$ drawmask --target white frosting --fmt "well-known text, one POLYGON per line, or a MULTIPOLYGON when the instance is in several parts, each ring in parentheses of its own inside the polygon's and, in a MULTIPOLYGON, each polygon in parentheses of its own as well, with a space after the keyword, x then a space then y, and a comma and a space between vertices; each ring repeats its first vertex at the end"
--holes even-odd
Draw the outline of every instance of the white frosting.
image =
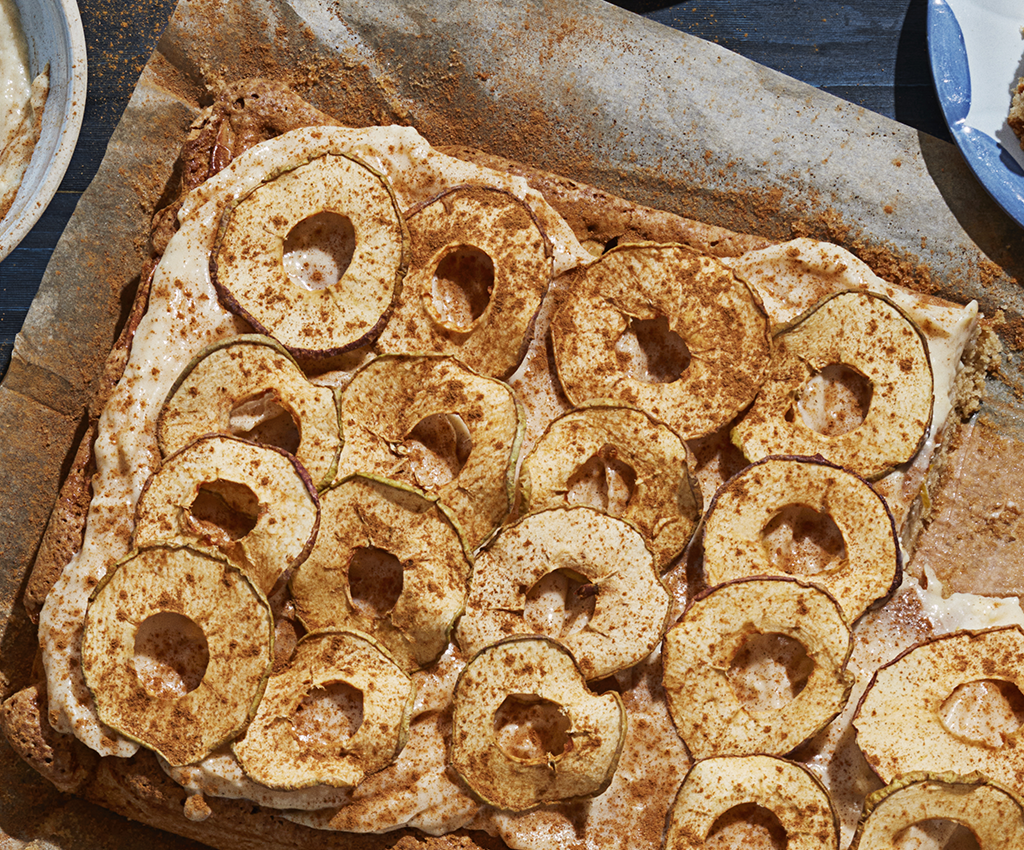
POLYGON ((920 601, 922 610, 939 635, 963 630, 976 631, 1011 625, 1024 625, 1024 611, 1017 597, 998 598, 966 593, 952 593, 946 596, 941 582, 930 567, 926 565, 924 570, 927 581, 927 588, 914 583, 913 587, 920 601))

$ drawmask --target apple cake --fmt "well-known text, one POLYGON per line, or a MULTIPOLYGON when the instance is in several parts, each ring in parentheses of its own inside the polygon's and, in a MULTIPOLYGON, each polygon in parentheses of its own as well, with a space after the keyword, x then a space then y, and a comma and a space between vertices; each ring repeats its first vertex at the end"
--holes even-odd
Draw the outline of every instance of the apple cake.
POLYGON ((906 569, 951 438, 976 408, 999 344, 977 310, 887 282, 846 249, 801 237, 782 244, 643 208, 599 190, 476 150, 434 148, 411 127, 343 127, 278 84, 248 80, 223 90, 184 142, 175 201, 153 219, 154 253, 126 330, 112 353, 92 421, 53 514, 23 601, 38 621, 39 675, 5 702, 0 717, 11 746, 57 786, 159 827, 216 846, 686 848, 788 834, 791 847, 891 846, 882 835, 956 821, 1014 844, 1024 829, 1014 759, 971 760, 1000 733, 971 727, 940 692, 1003 674, 988 669, 1023 651, 1020 609, 978 598, 959 629, 999 628, 960 647, 925 611, 938 589, 906 569), (882 721, 911 700, 928 745, 900 743, 882 721), (927 673, 973 654, 980 662, 976 677, 927 673))

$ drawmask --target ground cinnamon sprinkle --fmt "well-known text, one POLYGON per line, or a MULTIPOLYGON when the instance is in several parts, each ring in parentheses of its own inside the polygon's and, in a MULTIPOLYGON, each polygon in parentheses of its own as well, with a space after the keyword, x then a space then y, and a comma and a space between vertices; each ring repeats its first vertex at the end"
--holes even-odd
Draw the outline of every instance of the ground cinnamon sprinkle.
POLYGON ((1000 336, 1011 350, 1016 351, 1024 351, 1024 317, 1020 317, 1008 320, 1000 316, 1001 320, 995 322, 994 326, 1000 336))

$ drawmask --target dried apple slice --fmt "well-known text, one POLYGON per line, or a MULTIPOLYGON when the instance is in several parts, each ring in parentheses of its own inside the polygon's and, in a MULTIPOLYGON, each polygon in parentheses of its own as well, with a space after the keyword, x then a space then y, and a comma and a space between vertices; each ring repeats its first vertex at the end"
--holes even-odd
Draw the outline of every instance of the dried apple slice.
POLYGON ((242 335, 212 345, 200 352, 176 380, 165 401, 158 418, 157 437, 162 454, 166 457, 206 434, 231 435, 284 449, 295 455, 320 489, 332 481, 341 445, 341 438, 335 391, 309 382, 287 350, 272 338, 260 335, 242 335))
POLYGON ((213 435, 201 438, 166 459, 145 486, 137 504, 134 545, 139 548, 178 538, 198 545, 215 546, 236 561, 263 593, 269 593, 281 576, 306 558, 318 533, 320 511, 316 492, 305 470, 286 452, 235 438, 213 435))
POLYGON ((533 321, 552 276, 552 248, 534 214, 526 204, 507 191, 480 186, 458 186, 406 213, 413 257, 393 314, 377 342, 377 350, 394 352, 427 351, 451 354, 482 375, 504 378, 513 372, 524 355, 533 321))
POLYGON ((644 410, 688 440, 705 435, 728 422, 753 400, 767 369, 771 344, 766 314, 751 289, 714 258, 700 255, 681 245, 638 243, 614 248, 577 274, 572 292, 552 319, 551 332, 558 379, 573 405, 595 398, 609 399, 644 410), (670 350, 674 351, 665 364, 653 362, 670 350), (658 342, 652 346, 644 345, 647 336, 658 342))
POLYGON ((517 401, 506 383, 481 376, 448 355, 382 355, 360 369, 340 395, 344 447, 339 460, 339 478, 359 471, 402 481, 433 494, 448 507, 470 549, 476 549, 492 535, 511 510, 514 496, 516 467, 524 426, 517 401))
POLYGON ((686 444, 672 431, 640 411, 608 402, 590 402, 554 421, 523 462, 520 477, 523 511, 536 511, 576 504, 587 504, 627 521, 641 532, 653 552, 659 569, 665 569, 682 553, 700 518, 702 501, 700 491, 691 475, 686 444))
POLYGON ((288 666, 269 680, 263 699, 245 734, 233 742, 232 749, 248 776, 267 787, 287 790, 315 786, 354 787, 367 775, 380 771, 396 759, 406 743, 415 691, 414 683, 379 645, 365 636, 342 631, 306 634, 300 641, 288 666))
POLYGON ((640 534, 627 523, 586 507, 552 509, 530 515, 504 529, 478 556, 465 611, 457 628, 457 640, 465 653, 475 654, 488 644, 513 634, 544 633, 567 647, 589 681, 634 665, 651 653, 663 637, 670 597, 660 580, 651 553, 640 534))
POLYGON ((664 641, 664 683, 669 709, 677 731, 695 759, 727 755, 784 755, 822 729, 841 711, 848 698, 854 677, 846 669, 852 645, 850 631, 836 601, 824 591, 793 579, 772 577, 728 582, 694 598, 679 623, 669 630, 664 641), (734 660, 757 636, 782 637, 798 642, 810 663, 805 681, 793 688, 795 695, 780 705, 763 710, 752 710, 741 701, 730 675, 734 660))
POLYGON ((702 850, 719 819, 739 807, 767 810, 785 833, 787 850, 839 850, 838 819, 828 793, 811 771, 801 764, 763 755, 714 757, 696 762, 687 774, 668 815, 665 850, 702 850))
POLYGON ((589 691, 571 654, 561 645, 540 636, 507 639, 482 649, 462 671, 455 686, 451 751, 452 766, 476 797, 487 804, 510 811, 524 811, 552 802, 568 802, 595 797, 608 787, 616 769, 625 734, 626 716, 621 698, 613 691, 598 695, 589 691))
POLYGON ((720 488, 707 512, 703 533, 704 569, 709 586, 749 576, 797 574, 804 580, 827 590, 839 603, 848 622, 853 623, 870 604, 889 595, 902 579, 900 550, 893 518, 883 498, 863 479, 836 466, 811 458, 768 458, 741 471, 720 488), (820 540, 806 541, 817 533, 820 540))
POLYGON ((274 337, 295 355, 313 358, 335 355, 370 342, 384 326, 407 269, 409 237, 388 180, 364 162, 348 154, 332 153, 272 174, 258 187, 225 209, 210 263, 212 277, 223 305, 248 321, 256 330, 274 337))
POLYGON ((884 297, 866 292, 849 291, 830 297, 776 335, 770 371, 753 406, 733 428, 732 440, 752 462, 770 455, 820 456, 872 481, 913 458, 924 440, 932 416, 933 378, 927 346, 920 330, 905 313, 884 297), (853 408, 867 407, 861 422, 860 410, 850 409, 836 423, 828 420, 844 403, 853 408), (832 382, 827 378, 831 369, 839 380, 832 382), (824 409, 826 416, 816 415, 815 408, 824 409), (837 389, 846 381, 849 392, 837 389))
POLYGON ((389 650, 403 670, 415 670, 435 660, 447 646, 453 622, 463 612, 472 562, 446 509, 435 499, 410 486, 368 476, 354 475, 321 494, 321 525, 315 546, 291 579, 291 592, 301 621, 309 630, 354 629, 372 636, 389 650))
MULTIPOLYGON (((942 636, 911 648, 875 672, 853 719, 858 744, 869 764, 886 784, 907 773, 951 771, 961 775, 977 772, 1012 787, 1020 787, 1020 777, 1024 775, 1024 753, 1021 746, 1022 731, 1018 722, 1004 732, 987 728, 962 729, 943 709, 960 687, 987 682, 1004 683, 1024 693, 1024 629, 1014 626, 978 632, 961 632, 942 636)), ((983 711, 971 712, 982 722, 999 718, 983 711)))
POLYGON ((940 820, 963 825, 972 833, 977 847, 983 850, 1024 847, 1024 808, 1018 796, 1011 790, 978 774, 960 776, 950 773, 912 773, 873 793, 867 798, 863 816, 851 845, 851 850, 889 850, 897 845, 902 833, 920 822, 940 820))
POLYGON ((274 623, 266 598, 229 561, 181 546, 162 545, 135 552, 108 574, 95 589, 86 613, 82 645, 83 671, 100 719, 113 729, 161 755, 170 765, 178 766, 195 763, 239 733, 253 717, 272 667, 274 623))

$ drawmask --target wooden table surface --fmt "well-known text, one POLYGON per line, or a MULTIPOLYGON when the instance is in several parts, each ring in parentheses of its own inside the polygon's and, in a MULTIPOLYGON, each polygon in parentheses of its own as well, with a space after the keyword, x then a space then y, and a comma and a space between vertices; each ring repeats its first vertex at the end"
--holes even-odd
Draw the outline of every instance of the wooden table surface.
MULTIPOLYGON (((717 43, 744 56, 876 112, 945 139, 949 139, 932 86, 925 39, 926 0, 690 0, 681 4, 652 0, 617 0, 617 5, 665 25, 717 43)), ((140 74, 176 3, 170 0, 79 0, 88 51, 89 75, 88 96, 81 135, 69 169, 53 202, 25 240, 0 265, 0 378, 6 370, 13 345, 54 248, 81 195, 93 177, 140 74)))

